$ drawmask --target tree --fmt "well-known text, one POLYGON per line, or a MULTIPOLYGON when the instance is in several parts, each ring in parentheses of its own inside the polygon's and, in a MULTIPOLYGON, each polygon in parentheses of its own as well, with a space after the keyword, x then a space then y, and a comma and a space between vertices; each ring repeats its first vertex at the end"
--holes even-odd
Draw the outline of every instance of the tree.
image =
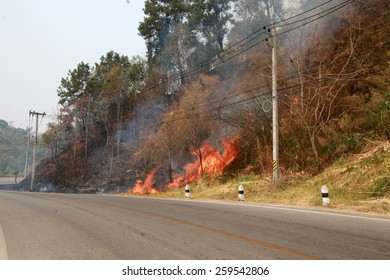
POLYGON ((313 27, 310 37, 306 31, 298 40, 297 47, 293 47, 296 53, 290 54, 291 62, 297 72, 298 82, 294 87, 296 101, 292 101, 290 110, 295 120, 299 119, 307 135, 314 158, 317 171, 321 169, 321 163, 319 149, 319 140, 321 135, 324 137, 335 137, 335 131, 331 128, 333 124, 340 121, 347 112, 347 109, 343 103, 343 98, 348 95, 348 89, 349 85, 353 84, 360 75, 366 71, 365 66, 359 63, 355 64, 357 60, 356 50, 360 41, 360 30, 352 28, 347 14, 340 18, 334 17, 333 21, 345 19, 342 23, 342 28, 334 30, 330 33, 320 29, 318 24, 313 27), (326 43, 324 43, 324 38, 327 38, 326 43))
POLYGON ((200 37, 204 40, 204 45, 207 47, 209 56, 213 56, 224 51, 224 43, 228 30, 228 24, 233 22, 233 15, 231 12, 231 5, 235 0, 191 0, 189 20, 190 29, 196 31, 200 37))
MULTIPOLYGON (((26 156, 26 148, 27 144, 26 142, 27 138, 26 137, 28 129, 24 129, 18 128, 13 126, 12 123, 8 123, 4 120, 0 119, 0 175, 14 175, 16 172, 19 173, 25 170, 26 156)), ((45 150, 38 146, 37 159, 39 160, 47 156, 45 150)))
POLYGON ((200 164, 200 175, 203 176, 204 172, 204 168, 203 159, 205 151, 204 146, 204 141, 208 139, 213 130, 216 119, 213 110, 208 110, 207 105, 213 94, 216 90, 219 80, 215 77, 201 75, 199 79, 187 86, 184 94, 179 101, 170 106, 168 110, 161 117, 162 123, 160 127, 157 131, 149 131, 141 140, 141 144, 133 158, 138 162, 143 162, 142 168, 148 170, 158 167, 167 170, 169 181, 173 182, 175 174, 174 165, 181 166, 188 162, 188 156, 194 156, 198 157, 200 164))
MULTIPOLYGON (((213 123, 216 119, 214 112, 207 107, 208 100, 216 90, 219 81, 217 77, 207 76, 201 75, 198 80, 188 86, 185 93, 177 107, 173 110, 171 112, 174 122, 170 128, 182 144, 183 147, 186 147, 199 158, 201 170, 201 175, 202 177, 204 172, 203 165, 203 154, 204 152, 202 148, 205 140, 209 137, 213 127, 213 123)), ((171 123, 167 123, 168 126, 171 123)))
POLYGON ((168 35, 173 32, 173 26, 178 23, 182 23, 183 20, 188 10, 187 1, 173 0, 146 0, 145 3, 144 13, 145 13, 144 21, 140 23, 138 30, 140 35, 145 39, 147 47, 147 56, 149 65, 153 64, 158 56, 163 52, 166 40, 168 35))
POLYGON ((198 32, 201 37, 205 40, 206 45, 215 47, 215 51, 223 51, 224 36, 226 35, 227 31, 226 25, 232 18, 232 14, 229 13, 230 5, 231 1, 225 0, 219 1, 213 0, 203 1, 195 0, 191 2, 191 6, 190 23, 192 28, 198 32))
POLYGON ((175 114, 173 113, 174 109, 172 109, 162 115, 163 123, 156 133, 154 130, 153 132, 149 131, 140 140, 141 144, 134 155, 133 159, 138 162, 142 169, 147 170, 155 169, 157 167, 168 171, 168 177, 170 182, 173 182, 173 165, 174 157, 182 152, 183 144, 177 136, 174 128, 175 124, 175 114))
POLYGON ((220 120, 239 131, 246 143, 245 148, 241 150, 246 159, 246 163, 251 162, 255 163, 263 173, 267 170, 267 162, 270 162, 269 158, 271 152, 270 148, 271 142, 272 122, 271 109, 272 111, 271 84, 271 70, 268 66, 270 63, 269 47, 264 45, 261 50, 254 54, 246 57, 245 61, 241 63, 238 80, 239 85, 234 85, 231 89, 227 90, 223 97, 218 101, 218 116, 220 120))
POLYGON ((194 57, 194 52, 198 45, 196 38, 189 28, 188 23, 176 23, 172 28, 172 32, 167 35, 165 42, 164 48, 160 54, 156 58, 156 65, 163 71, 167 72, 168 77, 176 77, 170 83, 169 87, 173 88, 172 93, 175 91, 174 89, 186 84, 186 80, 185 71, 195 64, 196 60, 194 57))
POLYGON ((112 51, 101 57, 99 64, 96 64, 95 77, 98 84, 100 99, 101 114, 106 126, 107 140, 107 146, 110 141, 110 136, 114 131, 115 125, 118 132, 116 137, 117 143, 117 155, 119 152, 119 148, 121 132, 122 117, 124 113, 122 109, 129 110, 131 104, 137 96, 145 81, 146 74, 145 63, 143 59, 139 57, 135 57, 130 60, 127 56, 122 56, 112 51), (109 117, 113 115, 117 117, 115 118, 109 117))
POLYGON ((145 61, 139 57, 134 57, 131 59, 112 51, 101 57, 100 62, 95 65, 95 71, 94 75, 99 93, 100 99, 98 115, 104 124, 106 129, 106 145, 107 149, 111 149, 110 166, 110 174, 112 174, 114 160, 114 156, 118 157, 120 153, 123 117, 129 114, 141 90, 145 83, 146 76, 145 61), (114 144, 116 147, 116 152, 114 155, 114 144), (115 138, 116 145, 112 139, 115 138))
POLYGON ((79 135, 84 135, 85 139, 84 148, 84 158, 87 159, 88 147, 88 132, 90 117, 90 107, 94 92, 92 90, 90 86, 93 71, 88 64, 82 62, 77 65, 76 69, 68 72, 68 77, 61 80, 61 85, 58 90, 58 95, 60 99, 59 103, 64 108, 70 108, 70 110, 62 110, 63 113, 67 112, 71 116, 74 130, 74 156, 76 153, 76 140, 79 135))
MULTIPOLYGON (((237 0, 234 6, 235 22, 229 34, 229 43, 235 43, 252 34, 258 35, 260 30, 265 26, 269 25, 272 21, 272 15, 270 10, 271 4, 272 7, 279 16, 283 16, 282 8, 282 4, 280 0, 276 0, 272 1, 268 0, 237 0)), ((248 39, 252 40, 248 45, 252 45, 258 42, 257 40, 253 40, 253 36, 248 39)))
POLYGON ((9 126, 7 122, 5 120, 1 120, 0 118, 0 133, 1 133, 9 126))
POLYGON ((43 133, 42 138, 42 142, 43 146, 50 149, 51 151, 51 156, 53 157, 57 156, 58 153, 59 139, 58 131, 57 130, 58 128, 55 123, 49 123, 48 126, 47 130, 43 133))

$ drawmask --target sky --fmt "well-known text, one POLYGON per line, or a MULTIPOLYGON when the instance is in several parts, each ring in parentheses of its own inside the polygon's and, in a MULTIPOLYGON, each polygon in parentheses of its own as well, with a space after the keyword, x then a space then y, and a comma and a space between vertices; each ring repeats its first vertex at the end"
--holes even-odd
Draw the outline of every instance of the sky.
POLYGON ((138 34, 138 23, 143 20, 143 13, 144 1, 138 0, 0 0, 0 118, 16 127, 27 128, 29 124, 29 110, 48 114, 40 123, 40 132, 44 131, 48 122, 53 121, 56 113, 58 100, 57 91, 62 78, 66 78, 69 71, 74 69, 82 61, 91 65, 99 61, 101 56, 112 50, 122 55, 132 56, 139 55, 144 57, 146 52, 145 42, 138 34))

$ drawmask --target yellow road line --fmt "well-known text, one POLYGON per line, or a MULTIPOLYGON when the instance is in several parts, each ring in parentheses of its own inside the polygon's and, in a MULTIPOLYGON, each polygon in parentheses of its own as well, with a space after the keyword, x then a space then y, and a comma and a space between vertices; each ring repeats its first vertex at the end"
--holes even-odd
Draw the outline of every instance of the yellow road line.
POLYGON ((88 202, 99 205, 125 210, 127 210, 141 214, 159 218, 180 224, 194 227, 210 232, 217 234, 226 236, 240 240, 245 241, 249 243, 258 245, 277 251, 302 259, 311 260, 319 260, 319 258, 305 254, 280 246, 272 244, 262 241, 254 239, 248 237, 219 230, 198 224, 193 223, 183 220, 156 213, 149 212, 129 207, 120 206, 111 204, 103 203, 92 201, 88 201, 88 202))

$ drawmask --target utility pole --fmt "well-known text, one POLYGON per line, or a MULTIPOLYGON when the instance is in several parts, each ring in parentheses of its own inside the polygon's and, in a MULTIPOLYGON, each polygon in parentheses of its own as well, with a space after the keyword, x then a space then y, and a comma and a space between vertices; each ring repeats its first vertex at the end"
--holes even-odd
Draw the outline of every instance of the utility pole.
POLYGON ((276 18, 275 14, 275 5, 272 9, 273 13, 273 23, 271 31, 272 41, 272 133, 273 145, 272 143, 273 149, 273 181, 274 187, 277 187, 279 180, 279 144, 278 135, 279 131, 278 118, 278 104, 277 81, 277 48, 276 31, 275 22, 276 18))
POLYGON ((35 175, 36 156, 36 148, 38 141, 38 122, 39 116, 42 116, 42 118, 46 115, 45 113, 41 113, 33 111, 30 110, 29 114, 34 117, 35 114, 36 119, 35 138, 33 149, 33 153, 32 168, 32 176, 31 180, 30 191, 34 191, 33 190, 35 175))
MULTIPOLYGON (((271 33, 272 41, 272 45, 269 45, 268 42, 268 38, 266 38, 267 45, 268 45, 272 48, 272 145, 273 151, 272 155, 273 177, 273 184, 275 188, 278 186, 279 180, 279 144, 278 135, 279 131, 278 118, 278 105, 277 82, 277 51, 276 28, 275 23, 276 19, 276 15, 274 2, 273 0, 272 15, 271 14, 271 9, 270 0, 267 0, 267 9, 268 15, 273 21, 272 28, 268 29, 267 32, 271 33)), ((263 28, 266 29, 266 27, 263 28)))

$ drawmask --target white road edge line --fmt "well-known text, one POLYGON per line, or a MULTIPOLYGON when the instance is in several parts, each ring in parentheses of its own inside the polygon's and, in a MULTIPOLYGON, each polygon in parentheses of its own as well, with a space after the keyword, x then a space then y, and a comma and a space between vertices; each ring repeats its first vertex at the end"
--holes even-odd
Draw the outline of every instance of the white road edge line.
POLYGON ((8 260, 8 257, 7 248, 3 232, 1 224, 0 225, 0 260, 8 260))
MULTIPOLYGON (((261 205, 245 204, 239 204, 224 202, 220 202, 221 204, 232 205, 247 207, 248 207, 271 209, 286 211, 299 212, 305 213, 316 214, 334 216, 342 217, 359 219, 386 222, 390 222, 390 219, 385 219, 373 217, 363 216, 354 215, 350 214, 334 213, 330 212, 320 211, 301 209, 292 208, 279 206, 261 205)), ((200 201, 198 202, 207 203, 211 203, 213 202, 204 201, 200 201)))
POLYGON ((234 202, 211 201, 203 200, 189 200, 183 199, 161 198, 145 198, 148 199, 158 199, 176 201, 182 201, 194 203, 217 204, 236 206, 248 207, 268 209, 297 212, 315 214, 333 216, 348 218, 360 219, 367 220, 375 221, 386 222, 390 223, 390 219, 373 217, 356 215, 350 214, 346 214, 326 211, 305 209, 295 208, 287 206, 269 205, 265 205, 245 204, 241 202, 234 203, 234 202))

